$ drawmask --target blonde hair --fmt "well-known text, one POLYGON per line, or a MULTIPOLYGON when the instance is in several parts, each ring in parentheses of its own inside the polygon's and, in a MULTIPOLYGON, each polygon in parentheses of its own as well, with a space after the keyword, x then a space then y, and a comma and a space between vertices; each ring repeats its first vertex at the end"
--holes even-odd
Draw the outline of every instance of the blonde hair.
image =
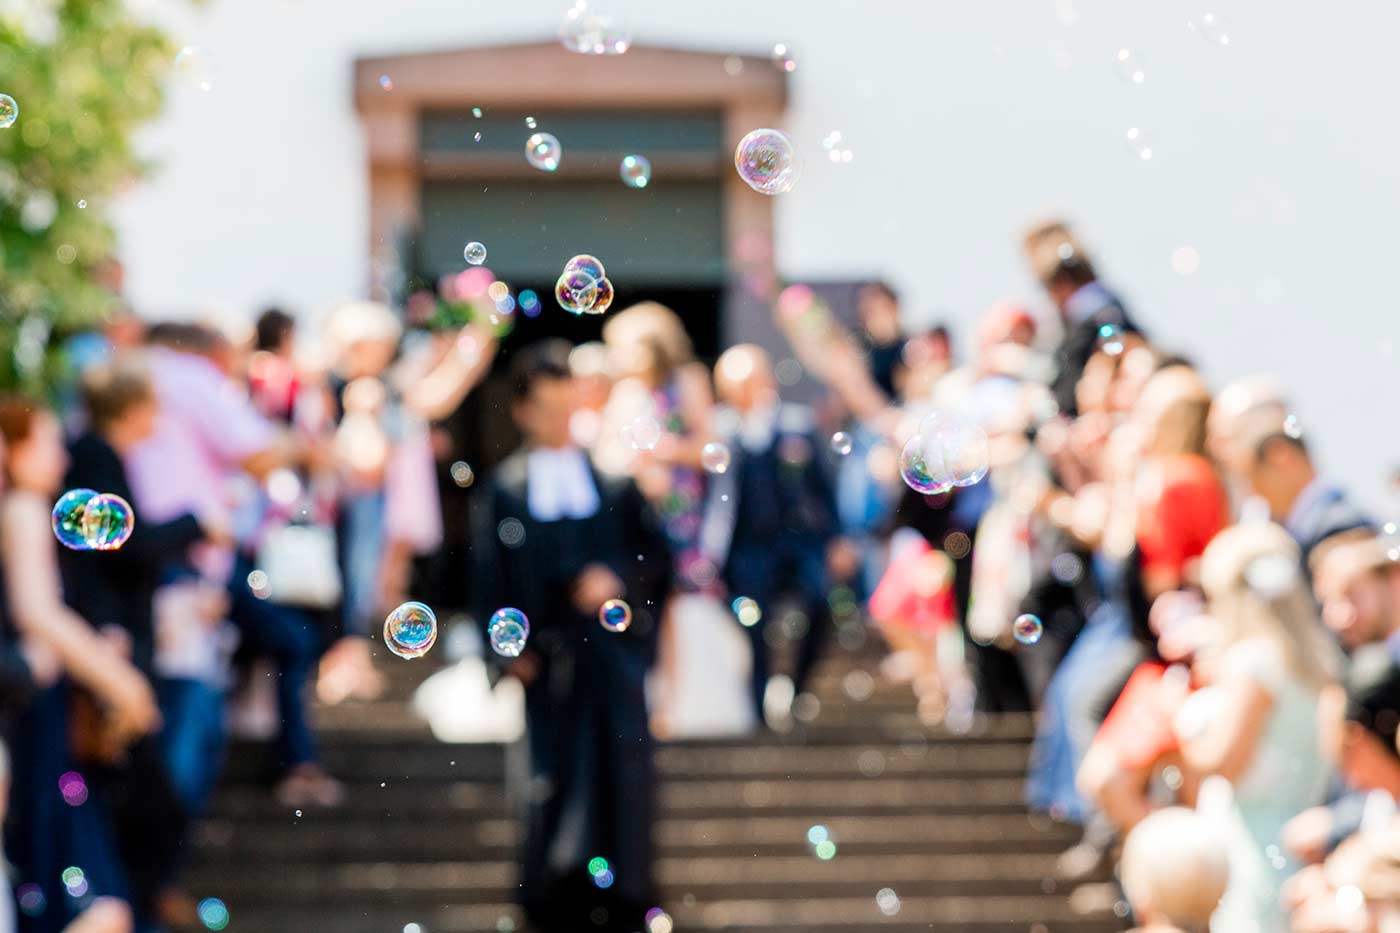
POLYGON ((615 314, 604 326, 602 335, 605 343, 611 349, 629 350, 642 345, 652 356, 655 369, 664 377, 694 360, 693 346, 680 318, 673 310, 659 303, 648 301, 631 306, 615 314))
POLYGON ((1282 527, 1269 523, 1247 523, 1226 528, 1207 546, 1201 561, 1201 584, 1210 603, 1211 615, 1220 621, 1226 646, 1252 638, 1265 638, 1276 644, 1292 673, 1317 688, 1335 682, 1341 667, 1339 652, 1318 619, 1317 609, 1302 572, 1299 547, 1282 527))
POLYGON ((1184 365, 1172 365, 1158 370, 1144 383, 1137 405, 1153 415, 1150 449, 1153 453, 1165 456, 1184 454, 1204 455, 1206 442, 1206 428, 1212 397, 1196 370, 1184 365))
POLYGON ((1223 844, 1208 821, 1193 811, 1182 807, 1170 807, 1152 813, 1135 826, 1124 843, 1120 872, 1123 886, 1129 902, 1141 913, 1156 913, 1183 931, 1204 933, 1229 881, 1229 863, 1223 844))

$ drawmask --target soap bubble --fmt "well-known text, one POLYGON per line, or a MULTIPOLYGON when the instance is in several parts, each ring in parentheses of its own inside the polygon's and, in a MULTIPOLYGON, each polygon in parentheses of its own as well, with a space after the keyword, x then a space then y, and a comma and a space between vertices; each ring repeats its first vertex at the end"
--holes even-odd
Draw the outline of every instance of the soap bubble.
POLYGON ((1114 58, 1115 68, 1122 79, 1134 85, 1144 84, 1145 74, 1141 64, 1130 50, 1126 48, 1120 48, 1114 58))
POLYGON ((789 47, 783 43, 776 43, 772 49, 771 58, 775 67, 782 71, 790 73, 796 70, 796 62, 789 47))
POLYGON ((723 474, 729 469, 732 457, 729 448, 722 443, 712 442, 704 445, 701 454, 702 464, 706 471, 716 474, 723 474))
POLYGON ((453 481, 459 488, 466 488, 471 486, 475 479, 475 474, 471 466, 464 461, 455 461, 450 468, 450 474, 453 481))
POLYGON ((1142 161, 1150 161, 1153 156, 1153 149, 1145 133, 1137 127, 1131 127, 1125 133, 1125 141, 1130 151, 1142 161))
POLYGON ((877 906, 883 915, 892 917, 898 914, 901 908, 900 898, 893 889, 887 887, 879 890, 876 895, 877 906))
POLYGON ((631 31, 620 10, 601 0, 577 0, 566 13, 559 29, 559 39, 566 49, 581 54, 608 55, 620 55, 627 51, 631 43, 631 31))
POLYGON ((1226 25, 1215 13, 1206 12, 1197 20, 1188 21, 1187 25, 1189 30, 1196 33, 1209 42, 1222 46, 1229 46, 1230 38, 1226 25))
POLYGON ((831 448, 836 455, 841 456, 845 456, 850 454, 853 449, 853 437, 847 432, 839 431, 834 434, 831 439, 831 448))
POLYGON ((927 495, 944 493, 952 488, 953 482, 945 474, 935 473, 924 454, 924 438, 915 434, 906 443, 901 453, 899 464, 901 478, 910 488, 919 493, 927 495))
POLYGON ((225 929, 230 921, 230 914, 224 902, 217 898, 206 898, 199 903, 197 911, 200 920, 207 929, 217 931, 225 929))
POLYGON ((742 595, 732 601, 731 608, 740 623, 746 627, 753 627, 763 618, 761 608, 756 600, 742 595))
POLYGON ((826 841, 830 838, 829 830, 823 825, 818 824, 810 827, 807 833, 807 839, 809 843, 814 846, 826 841))
POLYGON ((88 502, 99 494, 94 489, 78 488, 69 491, 59 498, 55 504, 51 516, 51 524, 56 537, 64 546, 74 550, 86 550, 91 549, 83 533, 83 519, 88 502))
POLYGON ((497 610, 491 617, 488 624, 488 633, 491 646, 496 653, 505 657, 518 657, 524 649, 531 628, 524 613, 514 608, 506 607, 497 610))
POLYGON ((211 68, 208 58, 202 50, 193 46, 185 46, 179 52, 174 61, 174 72, 182 82, 203 92, 209 92, 212 88, 211 68))
POLYGON ((406 659, 420 658, 430 650, 436 641, 438 629, 436 617, 431 608, 421 602, 411 601, 401 605, 386 617, 383 634, 386 645, 396 656, 406 659))
POLYGON ((778 129, 761 128, 748 133, 736 147, 734 160, 739 176, 754 190, 766 195, 774 195, 790 191, 800 176, 801 164, 791 140, 778 129))
POLYGON ((82 518, 82 533, 88 547, 95 550, 117 550, 124 544, 133 532, 135 523, 134 510, 126 500, 114 494, 100 494, 87 501, 82 518))
POLYGON ((620 175, 623 182, 630 187, 638 189, 645 188, 650 182, 652 172, 651 163, 642 155, 630 154, 623 157, 620 164, 620 175))
POLYGON ((598 279, 596 296, 592 304, 584 313, 595 314, 602 314, 608 309, 614 300, 615 294, 609 278, 598 279))
POLYGON ((584 273, 596 280, 601 280, 606 277, 606 271, 600 260, 589 254, 578 254, 571 258, 564 267, 565 273, 579 271, 584 273))
POLYGON ((0 94, 0 129, 11 127, 16 121, 19 114, 19 110, 17 102, 8 95, 0 94))
POLYGON ((562 308, 575 314, 581 314, 592 308, 598 296, 598 280, 585 272, 577 270, 565 271, 556 282, 555 297, 562 308))
POLYGON ((1019 644, 1028 645, 1037 643, 1043 635, 1044 626, 1040 618, 1032 614, 1027 613, 1019 616, 1014 620, 1012 628, 1014 638, 1019 644))
POLYGON ((620 599, 609 599, 599 608, 599 621, 603 628, 610 632, 617 633, 624 632, 630 627, 632 620, 632 611, 628 603, 620 599))
POLYGON ((635 449, 649 451, 655 449, 661 438, 662 430, 661 426, 656 419, 648 415, 642 415, 635 419, 629 426, 630 445, 635 449))
POLYGON ((923 457, 935 476, 946 477, 954 486, 970 486, 980 482, 986 476, 989 466, 989 441, 986 433, 979 425, 955 412, 947 410, 934 410, 921 421, 918 432, 923 440, 923 457))
POLYGON ((562 157, 562 146, 555 136, 546 132, 538 132, 528 138, 525 149, 527 161, 534 167, 543 171, 552 172, 558 168, 562 157))
POLYGON ((483 243, 476 241, 472 241, 466 244, 463 254, 465 259, 469 264, 478 266, 485 262, 487 255, 487 250, 483 243))

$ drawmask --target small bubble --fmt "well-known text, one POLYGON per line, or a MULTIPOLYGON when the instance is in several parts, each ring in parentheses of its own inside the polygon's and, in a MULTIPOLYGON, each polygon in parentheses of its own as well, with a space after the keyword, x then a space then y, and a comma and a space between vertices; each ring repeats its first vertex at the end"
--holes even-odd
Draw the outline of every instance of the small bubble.
POLYGON ((469 264, 478 266, 485 262, 487 255, 487 249, 483 244, 477 241, 471 241, 466 244, 463 253, 464 258, 469 264))
POLYGON ((704 444, 701 454, 702 465, 706 471, 715 474, 723 474, 727 472, 731 463, 731 452, 726 445, 716 442, 704 444))
POLYGON ((420 602, 405 602, 386 617, 383 630, 383 638, 390 651, 399 657, 410 660, 420 658, 430 650, 436 641, 438 630, 437 619, 431 608, 420 602))
POLYGON ((506 657, 518 657, 524 649, 530 630, 528 618, 518 609, 507 607, 496 610, 488 621, 488 636, 493 649, 497 654, 506 657))
POLYGON ((877 906, 882 914, 888 917, 896 916, 900 912, 901 906, 900 899, 894 890, 887 887, 879 890, 876 895, 877 906))
POLYGON ((751 628, 762 619, 762 611, 757 601, 744 595, 733 599, 731 606, 733 612, 743 626, 751 628))
POLYGON ((776 129, 763 128, 752 131, 741 140, 735 150, 735 166, 740 177, 754 190, 766 195, 775 195, 791 191, 800 176, 801 164, 794 145, 787 135, 776 129))
POLYGON ((481 119, 483 115, 483 110, 479 107, 473 107, 471 111, 474 118, 481 119))
POLYGON ((1035 644, 1040 640, 1043 634, 1043 624, 1039 617, 1028 613, 1018 616, 1013 623, 1013 636, 1018 643, 1025 645, 1035 644))
POLYGON ((603 603, 599 610, 599 622, 606 631, 616 633, 624 632, 630 627, 633 616, 630 606, 624 600, 613 598, 603 603))
POLYGON ((1133 52, 1126 48, 1120 48, 1114 58, 1115 69, 1123 80, 1134 85, 1140 85, 1144 83, 1145 77, 1145 72, 1133 52))
POLYGON ((834 453, 839 456, 847 456, 852 452, 854 444, 853 438, 849 433, 842 431, 838 431, 831 437, 831 448, 834 453))
POLYGON ((387 74, 381 74, 378 79, 378 83, 381 89, 385 91, 392 91, 394 87, 394 83, 391 77, 387 74))
POLYGON ((10 128, 16 121, 19 114, 19 108, 17 103, 11 96, 4 94, 0 94, 0 129, 10 128))
POLYGON ((1153 156, 1153 149, 1144 132, 1135 126, 1126 131, 1124 137, 1129 149, 1140 161, 1150 161, 1153 156))
POLYGON ((80 209, 86 209, 89 203, 84 199, 77 200, 76 206, 80 209))
POLYGON ((526 127, 533 130, 537 128, 537 123, 536 119, 532 116, 527 116, 525 119, 525 123, 526 127))
POLYGON ((463 488, 469 487, 474 483, 475 475, 473 470, 470 465, 463 461, 455 461, 450 468, 450 474, 453 481, 458 487, 463 488))
POLYGON ((771 54, 771 59, 775 67, 782 71, 789 73, 794 72, 796 68, 796 61, 787 45, 782 43, 774 44, 771 54))

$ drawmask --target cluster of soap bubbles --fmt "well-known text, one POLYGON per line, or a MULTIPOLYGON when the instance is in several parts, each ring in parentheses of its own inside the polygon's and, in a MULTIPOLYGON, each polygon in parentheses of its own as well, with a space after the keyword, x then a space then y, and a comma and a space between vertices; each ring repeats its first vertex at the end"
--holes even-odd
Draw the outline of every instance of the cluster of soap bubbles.
POLYGON ((503 657, 518 657, 522 652, 529 636, 530 626, 528 619, 524 613, 517 608, 505 607, 494 612, 488 623, 488 637, 493 650, 503 657))
POLYGON ((10 96, 5 94, 0 94, 0 129, 11 127, 16 121, 19 114, 19 110, 17 102, 10 96))
POLYGON ((134 510, 126 500, 114 494, 102 494, 90 489, 80 488, 69 491, 59 498, 54 506, 51 517, 53 531, 60 543, 73 550, 116 550, 126 542, 134 529, 135 521, 134 510))
POLYGON ((775 195, 791 191, 801 174, 801 161, 790 138, 778 129, 761 128, 752 131, 742 138, 736 148, 734 160, 738 174, 752 189, 766 195, 775 195))
POLYGON ((432 647, 437 639, 438 627, 436 617, 430 607, 421 602, 411 601, 399 606, 387 616, 384 625, 383 635, 387 648, 398 657, 411 660, 424 656, 432 647))
POLYGON ((225 929, 230 921, 230 913, 222 900, 210 897, 203 900, 198 904, 197 912, 200 920, 207 929, 217 931, 225 929))
POLYGON ((625 53, 631 45, 631 30, 620 13, 601 0, 577 0, 565 14, 559 29, 559 38, 565 48, 580 54, 607 55, 619 55, 625 53))
POLYGON ((463 254, 465 261, 472 265, 478 266, 484 263, 487 257, 487 250, 484 244, 477 241, 471 241, 466 244, 463 254))
POLYGON ((555 135, 545 132, 538 132, 531 135, 526 141, 525 152, 526 158, 530 165, 542 171, 552 172, 558 169, 562 159, 562 145, 555 135))
POLYGON ((827 827, 823 825, 818 824, 810 827, 807 833, 807 841, 814 854, 819 860, 829 861, 836 856, 837 848, 827 827))
POLYGON ((620 175, 622 180, 627 186, 637 189, 645 188, 651 180, 652 169, 649 161, 646 157, 636 154, 630 154, 623 157, 620 164, 620 175))
POLYGON ((1014 620, 1012 627, 1013 636, 1018 643, 1025 645, 1035 644, 1041 639, 1044 629, 1041 619, 1035 615, 1027 613, 1019 616, 1014 620))
POLYGON ((555 297, 561 307, 574 314, 601 314, 607 311, 614 299, 614 291, 601 261, 589 254, 579 254, 570 259, 556 283, 555 297))
POLYGON ((900 462, 901 477, 909 487, 922 494, 941 494, 957 487, 973 486, 987 475, 989 458, 989 443, 985 431, 975 423, 955 412, 936 409, 923 419, 916 434, 907 441, 901 453, 900 462))
POLYGON ((595 885, 601 889, 607 889, 613 885, 615 878, 608 862, 605 858, 600 856, 590 859, 588 865, 588 871, 595 885))
POLYGON ((628 603, 621 599, 613 598, 603 603, 599 610, 599 621, 603 628, 609 632, 616 633, 624 632, 630 627, 633 617, 632 610, 628 603))

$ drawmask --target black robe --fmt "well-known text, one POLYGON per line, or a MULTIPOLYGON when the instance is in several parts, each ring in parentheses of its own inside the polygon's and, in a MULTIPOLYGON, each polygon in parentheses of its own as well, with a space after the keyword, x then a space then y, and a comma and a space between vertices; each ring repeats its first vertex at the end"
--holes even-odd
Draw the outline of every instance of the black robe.
POLYGON ((531 628, 526 650, 540 658, 540 673, 526 689, 525 763, 513 773, 510 787, 520 795, 524 829, 520 900, 532 922, 545 930, 639 929, 643 911, 655 905, 651 874, 655 777, 643 682, 655 655, 656 635, 671 568, 666 542, 647 504, 631 481, 593 477, 601 504, 591 518, 538 521, 530 516, 527 491, 527 453, 520 450, 499 465, 484 495, 478 496, 472 514, 475 604, 482 625, 497 608, 511 606, 526 613, 531 628), (580 614, 571 604, 570 591, 581 570, 593 563, 606 564, 623 582, 634 617, 629 631, 613 634, 603 629, 596 616, 580 614), (596 886, 587 868, 594 857, 607 859, 613 882, 606 890, 596 886), (591 913, 606 910, 609 920, 599 925, 591 913))

